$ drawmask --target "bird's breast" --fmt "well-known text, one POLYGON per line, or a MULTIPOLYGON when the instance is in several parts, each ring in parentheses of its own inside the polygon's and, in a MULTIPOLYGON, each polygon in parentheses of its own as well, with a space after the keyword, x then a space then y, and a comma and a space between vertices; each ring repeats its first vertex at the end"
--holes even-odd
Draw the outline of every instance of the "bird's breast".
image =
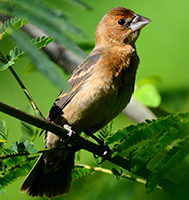
POLYGON ((91 130, 91 132, 97 131, 91 127, 99 127, 96 129, 99 129, 110 121, 122 111, 129 101, 133 90, 133 85, 122 85, 124 82, 121 76, 115 77, 111 74, 107 77, 102 74, 98 73, 96 78, 91 77, 91 79, 84 84, 80 90, 63 110, 63 116, 76 132, 80 132, 84 130, 91 130))

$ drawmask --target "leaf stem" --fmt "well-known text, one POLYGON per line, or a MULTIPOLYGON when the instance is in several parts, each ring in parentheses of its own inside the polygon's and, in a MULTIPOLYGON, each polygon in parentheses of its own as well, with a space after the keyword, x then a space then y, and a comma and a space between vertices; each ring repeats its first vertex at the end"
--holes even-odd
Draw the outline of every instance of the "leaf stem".
MULTIPOLYGON (((106 169, 107 168, 97 167, 92 167, 88 165, 82 164, 78 164, 75 166, 83 167, 87 169, 97 171, 95 172, 100 172, 108 174, 113 174, 112 170, 106 169)), ((146 184, 147 181, 143 179, 139 178, 136 178, 128 174, 123 174, 125 173, 121 174, 121 177, 137 182, 142 184, 146 184)), ((162 187, 158 186, 157 187, 158 189, 162 189, 162 187)))

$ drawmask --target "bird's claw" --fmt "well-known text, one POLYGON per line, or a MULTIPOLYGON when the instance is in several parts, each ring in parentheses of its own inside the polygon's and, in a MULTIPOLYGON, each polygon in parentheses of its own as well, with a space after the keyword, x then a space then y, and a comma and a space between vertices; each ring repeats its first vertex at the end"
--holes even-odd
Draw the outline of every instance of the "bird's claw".
POLYGON ((64 123, 63 128, 69 132, 67 134, 68 136, 65 142, 67 147, 67 145, 68 145, 70 140, 73 139, 75 134, 76 134, 72 129, 72 127, 67 124, 65 124, 64 123))
MULTIPOLYGON (((64 123, 63 128, 68 131, 67 135, 68 135, 67 139, 65 140, 65 144, 66 148, 67 146, 71 146, 70 143, 70 141, 74 139, 75 133, 76 135, 75 131, 72 130, 72 127, 67 124, 65 124, 64 123)), ((73 148, 75 152, 80 150, 81 148, 77 145, 75 144, 71 147, 73 148)))

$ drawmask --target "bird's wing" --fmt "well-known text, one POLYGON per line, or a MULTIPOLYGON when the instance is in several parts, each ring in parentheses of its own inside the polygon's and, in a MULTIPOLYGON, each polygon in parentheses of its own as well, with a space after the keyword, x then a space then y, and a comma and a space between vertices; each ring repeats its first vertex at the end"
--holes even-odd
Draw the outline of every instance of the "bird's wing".
POLYGON ((80 66, 76 68, 70 77, 67 82, 69 87, 70 87, 70 92, 66 93, 63 91, 59 94, 52 107, 47 117, 47 120, 52 121, 53 121, 62 110, 71 100, 81 88, 83 84, 91 75, 96 64, 100 58, 100 54, 98 54, 96 55, 90 56, 86 58, 86 59, 80 66))

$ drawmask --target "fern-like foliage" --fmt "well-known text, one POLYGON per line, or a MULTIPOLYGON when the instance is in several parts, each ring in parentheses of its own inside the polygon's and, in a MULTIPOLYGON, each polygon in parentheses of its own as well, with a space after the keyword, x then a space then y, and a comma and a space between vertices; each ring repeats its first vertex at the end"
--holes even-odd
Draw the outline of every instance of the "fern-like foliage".
POLYGON ((113 122, 112 120, 110 123, 106 125, 102 128, 99 130, 99 132, 98 137, 103 141, 111 134, 113 122))
MULTIPOLYGON (((43 36, 41 37, 33 38, 31 41, 32 44, 36 45, 38 49, 40 49, 46 46, 53 41, 54 41, 54 38, 53 38, 49 36, 43 36)), ((22 50, 17 46, 15 48, 10 51, 8 57, 7 55, 9 62, 16 62, 14 61, 18 60, 23 57, 26 56, 26 52, 22 50)))
POLYGON ((133 172, 136 172, 145 165, 149 165, 152 172, 148 179, 147 188, 150 193, 164 178, 168 176, 173 169, 185 159, 186 159, 189 153, 189 113, 187 112, 160 118, 158 120, 146 121, 146 123, 140 123, 135 126, 133 125, 117 131, 109 136, 106 140, 105 144, 111 146, 114 152, 114 156, 119 153, 126 151, 129 156, 131 163, 131 168, 133 172))
POLYGON ((37 46, 38 48, 39 49, 40 49, 46 46, 52 42, 53 40, 54 42, 54 38, 49 36, 43 36, 41 37, 33 38, 31 42, 37 46))
POLYGON ((21 18, 13 17, 15 18, 11 18, 6 21, 1 25, 0 30, 0 40, 6 37, 10 34, 10 30, 8 29, 12 28, 16 28, 16 29, 20 28, 26 24, 27 22, 25 21, 21 18))
POLYGON ((0 122, 0 140, 1 144, 0 142, 0 147, 2 147, 2 144, 7 141, 8 133, 6 122, 3 120, 4 121, 0 122))
POLYGON ((0 179, 0 193, 5 191, 2 189, 4 188, 14 181, 23 176, 27 174, 31 169, 35 162, 37 158, 36 156, 32 156, 26 159, 27 158, 20 156, 16 156, 18 157, 13 157, 8 159, 4 159, 1 163, 0 161, 1 166, 0 179))
POLYGON ((6 155, 12 155, 16 153, 13 149, 9 148, 7 144, 8 134, 8 129, 5 121, 3 120, 4 121, 0 122, 0 160, 2 157, 3 159, 5 155, 6 158, 6 155))
MULTIPOLYGON (((4 121, 0 123, 0 193, 4 194, 5 193, 4 188, 14 181, 23 176, 27 174, 31 169, 38 156, 34 143, 26 140, 26 141, 18 143, 19 142, 15 142, 9 147, 7 144, 8 133, 6 124, 4 121), (22 155, 31 155, 27 157, 25 156, 20 156, 22 155)), ((26 132, 30 132, 31 135, 31 130, 27 126, 28 130, 24 129, 22 139, 25 138, 26 133, 26 132)))
POLYGON ((95 173, 95 170, 86 168, 82 166, 75 166, 73 171, 72 174, 72 179, 73 181, 81 178, 95 173))
POLYGON ((7 57, 9 61, 9 62, 14 63, 15 63, 15 61, 20 59, 24 57, 25 55, 26 57, 26 53, 17 46, 13 49, 11 51, 10 49, 9 55, 7 57))
POLYGON ((21 128, 22 134, 20 140, 21 142, 26 141, 32 141, 32 143, 35 139, 38 133, 38 129, 24 122, 21 122, 21 128))
POLYGON ((7 143, 8 133, 6 124, 4 120, 1 122, 0 123, 0 155, 4 154, 5 150, 4 149, 7 143))
MULTIPOLYGON (((25 51, 23 51, 20 47, 16 46, 14 49, 10 50, 9 55, 7 55, 8 62, 2 54, 1 52, 0 55, 0 62, 1 60, 0 67, 0 71, 4 71, 5 70, 9 67, 15 64, 15 60, 16 61, 26 56, 27 55, 25 51)), ((53 38, 49 36, 43 36, 41 37, 34 38, 31 40, 31 44, 35 45, 39 49, 40 49, 46 46, 53 41, 54 41, 54 38, 53 38)))

